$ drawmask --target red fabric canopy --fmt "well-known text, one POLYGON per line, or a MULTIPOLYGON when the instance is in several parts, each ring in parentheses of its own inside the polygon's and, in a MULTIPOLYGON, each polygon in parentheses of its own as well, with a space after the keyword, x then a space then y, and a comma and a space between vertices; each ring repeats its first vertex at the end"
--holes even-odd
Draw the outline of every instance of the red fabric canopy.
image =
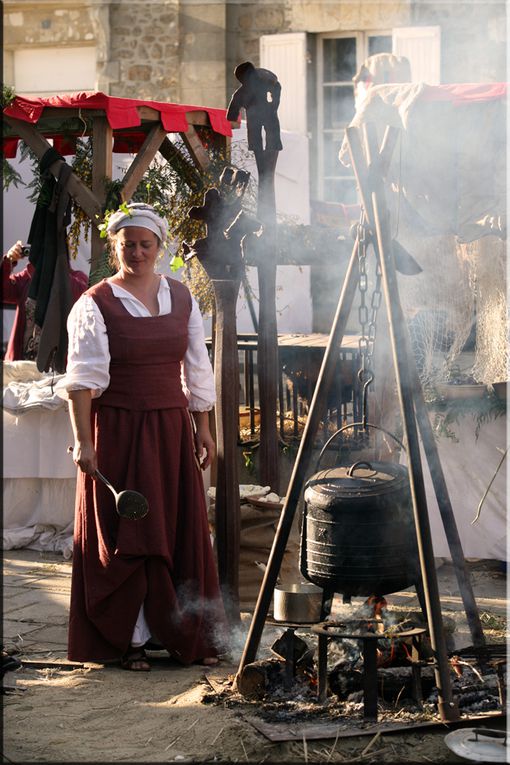
MULTIPOLYGON (((130 153, 138 150, 145 139, 145 134, 135 132, 125 136, 117 131, 141 125, 141 119, 137 107, 149 107, 159 112, 162 125, 167 132, 186 132, 188 128, 186 113, 196 111, 207 112, 213 131, 226 136, 232 136, 232 127, 226 116, 226 110, 216 108, 112 97, 100 92, 78 92, 73 94, 56 95, 45 98, 26 98, 18 95, 9 106, 4 109, 4 114, 29 123, 36 123, 40 118, 45 107, 103 110, 109 124, 113 130, 114 140, 113 151, 130 153)), ((62 154, 73 154, 73 143, 61 133, 45 136, 55 139, 55 147, 62 154)), ((15 157, 18 142, 18 138, 4 138, 4 156, 8 158, 15 157)))
POLYGON ((428 101, 450 101, 455 105, 460 105, 472 102, 486 101, 506 97, 508 85, 507 83, 462 83, 460 84, 451 84, 432 86, 426 85, 420 96, 421 99, 428 101))

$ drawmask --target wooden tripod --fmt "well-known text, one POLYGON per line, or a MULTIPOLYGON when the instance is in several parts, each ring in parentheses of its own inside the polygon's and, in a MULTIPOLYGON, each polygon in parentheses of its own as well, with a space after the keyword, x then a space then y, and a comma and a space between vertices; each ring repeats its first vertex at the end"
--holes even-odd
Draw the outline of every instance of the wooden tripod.
MULTIPOLYGON (((438 706, 441 719, 451 721, 459 720, 459 711, 452 695, 449 667, 446 649, 418 437, 419 427, 468 622, 474 645, 483 645, 485 640, 446 485, 425 404, 399 297, 389 227, 389 216, 384 195, 383 179, 387 171, 398 134, 395 128, 388 127, 379 149, 374 126, 366 126, 364 137, 365 151, 357 128, 347 128, 347 138, 364 210, 369 226, 376 235, 374 244, 381 267, 383 288, 404 430, 404 440, 407 446, 409 475, 423 586, 439 701, 438 706)), ((358 282, 356 270, 358 243, 356 239, 335 315, 332 328, 288 489, 287 495, 261 587, 237 676, 241 674, 246 664, 255 660, 268 610, 304 481, 308 470, 315 437, 326 406, 326 398, 333 378, 336 362, 336 349, 343 339, 358 282)))

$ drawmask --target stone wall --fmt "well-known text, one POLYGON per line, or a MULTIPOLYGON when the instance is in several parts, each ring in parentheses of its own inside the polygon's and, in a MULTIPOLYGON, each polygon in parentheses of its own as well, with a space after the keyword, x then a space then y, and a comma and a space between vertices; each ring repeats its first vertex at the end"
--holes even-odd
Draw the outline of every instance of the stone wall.
POLYGON ((179 0, 162 0, 158 2, 132 2, 132 0, 111 3, 109 20, 110 34, 109 65, 111 70, 116 69, 116 80, 112 80, 109 95, 163 101, 178 101, 179 95, 179 0))
POLYGON ((466 82, 507 81, 506 59, 507 41, 506 3, 502 0, 467 2, 462 1, 446 3, 430 1, 413 3, 412 24, 419 25, 441 25, 441 81, 445 83, 466 82))
POLYGON ((197 2, 197 0, 179 0, 179 18, 180 66, 179 70, 180 94, 180 102, 184 103, 222 108, 226 108, 226 28, 227 18, 225 2, 197 2))
POLYGON ((464 2, 460 0, 401 0, 397 2, 316 0, 258 0, 254 2, 230 0, 68 0, 4 0, 4 82, 12 84, 12 53, 18 47, 69 45, 95 45, 97 52, 97 88, 112 95, 224 107, 238 84, 233 75, 235 65, 246 60, 259 64, 259 40, 262 35, 304 31, 315 34, 339 31, 387 31, 396 26, 440 24, 442 29, 442 79, 446 82, 506 80, 506 28, 504 0, 464 2))

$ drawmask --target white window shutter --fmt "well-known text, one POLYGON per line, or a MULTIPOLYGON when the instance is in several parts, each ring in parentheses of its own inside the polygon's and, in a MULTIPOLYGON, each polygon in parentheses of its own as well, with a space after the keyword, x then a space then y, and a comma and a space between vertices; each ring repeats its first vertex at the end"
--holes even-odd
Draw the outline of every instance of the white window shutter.
POLYGON ((410 60, 412 82, 424 82, 430 85, 440 84, 440 53, 441 31, 440 26, 425 26, 423 27, 409 27, 393 28, 392 33, 392 51, 394 55, 405 56, 410 60))
POLYGON ((281 129, 295 132, 302 135, 306 135, 308 131, 307 125, 306 92, 307 74, 306 70, 307 60, 306 33, 289 33, 287 34, 263 35, 260 39, 260 66, 271 71, 277 76, 282 88, 281 99, 278 113, 281 129))

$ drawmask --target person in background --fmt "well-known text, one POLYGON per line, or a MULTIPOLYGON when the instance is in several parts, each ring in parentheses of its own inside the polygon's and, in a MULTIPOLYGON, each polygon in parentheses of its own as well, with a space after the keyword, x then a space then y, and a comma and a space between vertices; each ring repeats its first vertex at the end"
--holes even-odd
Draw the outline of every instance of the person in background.
MULTIPOLYGON (((21 270, 14 273, 13 270, 21 259, 28 256, 28 245, 24 245, 19 239, 7 252, 3 257, 1 265, 2 275, 2 303, 16 305, 15 316, 4 359, 8 361, 23 360, 35 360, 37 356, 39 329, 34 321, 35 301, 28 297, 29 287, 35 268, 30 262, 21 270)), ((86 274, 80 271, 70 268, 70 276, 73 299, 75 302, 88 287, 88 278, 86 274)))
POLYGON ((205 342, 203 321, 197 304, 185 284, 155 273, 156 260, 167 238, 167 223, 149 204, 133 203, 111 215, 107 227, 116 273, 90 288, 74 305, 68 320, 69 345, 66 377, 59 383, 68 393, 74 438, 73 459, 78 469, 68 650, 70 660, 99 662, 120 659, 121 668, 138 671, 150 670, 146 649, 157 644, 181 664, 215 664, 226 632, 226 621, 210 537, 201 469, 209 467, 216 450, 209 428, 209 413, 215 402, 214 378, 205 342), (119 517, 112 493, 93 475, 98 468, 118 490, 136 490, 148 499, 149 513, 136 520, 119 517))

